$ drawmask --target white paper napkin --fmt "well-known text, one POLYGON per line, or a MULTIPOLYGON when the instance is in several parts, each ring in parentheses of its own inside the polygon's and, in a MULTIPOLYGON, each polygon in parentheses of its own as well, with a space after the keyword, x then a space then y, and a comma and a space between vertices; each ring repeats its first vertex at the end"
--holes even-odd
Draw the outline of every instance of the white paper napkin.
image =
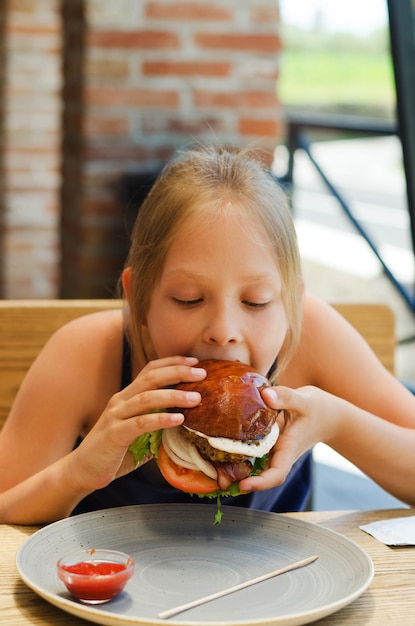
POLYGON ((358 527, 378 540, 388 546, 415 546, 415 516, 411 516, 405 517, 384 520, 360 526, 358 527))

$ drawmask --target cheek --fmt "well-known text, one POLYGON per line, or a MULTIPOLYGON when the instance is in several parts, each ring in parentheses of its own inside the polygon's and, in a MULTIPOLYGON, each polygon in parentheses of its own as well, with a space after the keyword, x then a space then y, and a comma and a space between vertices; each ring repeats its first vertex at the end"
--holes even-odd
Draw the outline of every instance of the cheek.
POLYGON ((285 307, 281 303, 272 309, 265 320, 263 320, 264 333, 266 328, 268 332, 269 337, 273 337, 274 342, 282 342, 287 334, 289 329, 288 319, 285 311, 285 307))
POLYGON ((169 316, 160 311, 152 315, 148 314, 147 323, 147 328, 150 339, 157 356, 161 358, 183 353, 184 348, 183 343, 183 330, 174 317, 169 316))
POLYGON ((288 335, 288 330, 287 326, 280 325, 270 337, 273 339, 267 341, 267 348, 264 348, 269 355, 274 359, 277 354, 279 354, 285 343, 287 339, 288 335))
POLYGON ((251 339, 255 339, 251 343, 251 351, 252 364, 265 375, 267 374, 283 347, 288 333, 288 326, 286 316, 276 313, 275 310, 266 320, 262 319, 260 323, 256 322, 255 327, 252 331, 251 339))

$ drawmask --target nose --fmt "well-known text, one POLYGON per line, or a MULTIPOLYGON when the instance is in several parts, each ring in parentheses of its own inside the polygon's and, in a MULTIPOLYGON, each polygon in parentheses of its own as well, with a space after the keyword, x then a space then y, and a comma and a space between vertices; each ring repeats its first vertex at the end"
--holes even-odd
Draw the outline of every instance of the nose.
POLYGON ((239 343, 242 337, 240 326, 238 322, 238 315, 231 304, 224 303, 219 306, 214 307, 209 313, 209 317, 205 328, 204 337, 207 342, 212 345, 225 346, 230 344, 233 345, 239 343))

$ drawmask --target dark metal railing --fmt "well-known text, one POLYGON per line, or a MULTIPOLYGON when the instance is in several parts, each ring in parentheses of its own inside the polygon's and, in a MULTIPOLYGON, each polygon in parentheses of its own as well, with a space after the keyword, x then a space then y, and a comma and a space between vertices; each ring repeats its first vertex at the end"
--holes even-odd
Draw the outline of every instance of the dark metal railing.
POLYGON ((307 116, 301 115, 288 116, 287 123, 287 144, 289 155, 287 172, 282 181, 287 187, 292 187, 294 180, 294 158, 296 150, 300 149, 304 151, 325 185, 330 192, 337 201, 342 211, 354 228, 364 239, 381 265, 386 276, 414 313, 415 307, 414 296, 410 289, 400 281, 396 277, 384 259, 369 231, 354 214, 350 205, 342 194, 330 180, 312 153, 312 142, 306 131, 313 130, 324 131, 328 130, 339 133, 349 133, 360 137, 365 136, 392 136, 398 134, 397 125, 391 122, 353 117, 329 115, 323 117, 315 114, 307 116))

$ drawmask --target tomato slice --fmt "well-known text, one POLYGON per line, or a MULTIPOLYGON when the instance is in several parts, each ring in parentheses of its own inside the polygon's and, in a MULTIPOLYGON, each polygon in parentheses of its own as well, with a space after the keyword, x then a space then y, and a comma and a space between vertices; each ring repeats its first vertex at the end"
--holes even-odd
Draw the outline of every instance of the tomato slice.
POLYGON ((188 493, 201 494, 208 494, 220 490, 217 482, 198 470, 193 470, 181 467, 171 460, 164 449, 163 445, 160 445, 157 459, 160 471, 163 476, 168 483, 180 490, 188 493))

